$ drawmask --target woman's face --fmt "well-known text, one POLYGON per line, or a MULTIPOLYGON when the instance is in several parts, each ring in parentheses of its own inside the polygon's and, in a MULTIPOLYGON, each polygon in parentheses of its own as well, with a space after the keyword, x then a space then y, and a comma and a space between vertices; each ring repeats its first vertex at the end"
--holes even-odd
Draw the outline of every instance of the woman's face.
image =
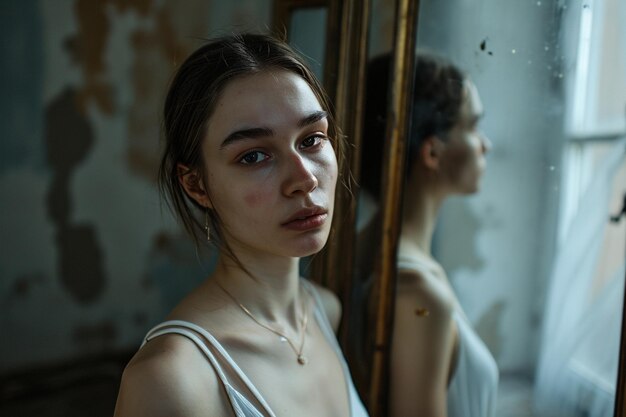
POLYGON ((445 150, 442 156, 440 175, 452 192, 467 194, 478 191, 482 174, 486 166, 485 155, 491 147, 491 141, 478 129, 478 123, 483 114, 483 107, 476 88, 472 82, 464 81, 464 97, 462 102, 458 121, 448 134, 445 143, 445 150))
POLYGON ((328 122, 325 113, 309 85, 299 75, 283 70, 269 70, 255 74, 236 78, 225 87, 208 122, 208 129, 203 149, 207 169, 206 176, 212 205, 221 218, 225 238, 235 253, 244 251, 291 257, 302 257, 318 252, 325 244, 330 230, 338 171, 335 153, 328 137, 328 122))

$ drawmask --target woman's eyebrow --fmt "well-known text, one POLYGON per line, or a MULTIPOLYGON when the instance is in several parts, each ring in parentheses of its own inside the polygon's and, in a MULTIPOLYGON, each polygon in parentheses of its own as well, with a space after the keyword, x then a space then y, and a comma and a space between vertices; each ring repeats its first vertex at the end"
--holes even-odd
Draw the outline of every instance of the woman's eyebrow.
POLYGON ((298 123, 299 127, 305 127, 309 125, 317 122, 325 118, 328 116, 327 112, 323 111, 316 111, 305 117, 298 123))
MULTIPOLYGON (((248 139, 253 139, 263 137, 273 136, 274 132, 271 128, 265 127, 255 127, 235 131, 229 134, 220 145, 220 150, 239 140, 248 139)), ((298 127, 301 128, 311 125, 323 119, 327 118, 328 114, 324 111, 316 111, 303 118, 298 122, 298 127)))
POLYGON ((229 134, 225 139, 220 146, 220 149, 223 149, 229 145, 239 140, 247 139, 251 139, 270 136, 274 136, 274 132, 272 129, 264 127, 257 127, 255 128, 251 128, 238 130, 229 134))

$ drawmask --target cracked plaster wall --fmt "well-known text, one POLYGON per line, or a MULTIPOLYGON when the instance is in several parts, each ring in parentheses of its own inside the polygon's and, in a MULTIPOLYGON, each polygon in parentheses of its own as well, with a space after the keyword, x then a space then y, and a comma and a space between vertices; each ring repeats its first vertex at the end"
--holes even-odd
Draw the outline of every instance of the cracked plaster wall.
POLYGON ((9 372, 105 352, 131 350, 138 346, 147 327, 159 320, 191 288, 205 277, 216 257, 211 252, 200 262, 192 245, 160 203, 154 183, 158 161, 160 110, 168 81, 176 65, 205 38, 238 30, 264 31, 269 26, 271 0, 241 0, 228 2, 189 0, 182 2, 171 0, 54 0, 28 1, 8 0, 0 3, 3 63, 0 69, 3 95, 0 101, 3 134, 0 144, 0 238, 0 326, 4 335, 0 344, 0 372, 9 372))

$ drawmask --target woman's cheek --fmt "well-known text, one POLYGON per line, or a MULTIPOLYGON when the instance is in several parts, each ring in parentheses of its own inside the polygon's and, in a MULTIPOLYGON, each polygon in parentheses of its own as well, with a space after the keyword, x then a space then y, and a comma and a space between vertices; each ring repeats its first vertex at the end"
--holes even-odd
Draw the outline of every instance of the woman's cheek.
POLYGON ((256 208, 261 206, 268 202, 270 198, 270 194, 267 190, 262 187, 258 187, 260 188, 253 189, 245 193, 243 197, 245 202, 248 207, 252 208, 256 208))
POLYGON ((336 182, 338 177, 338 164, 337 160, 336 155, 333 148, 329 146, 329 150, 326 155, 325 166, 326 164, 325 170, 327 174, 331 180, 336 182))

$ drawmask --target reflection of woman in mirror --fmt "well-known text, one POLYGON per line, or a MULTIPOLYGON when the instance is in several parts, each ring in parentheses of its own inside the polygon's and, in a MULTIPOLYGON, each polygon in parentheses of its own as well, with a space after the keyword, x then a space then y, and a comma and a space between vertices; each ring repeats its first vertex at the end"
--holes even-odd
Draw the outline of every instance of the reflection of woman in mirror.
POLYGON ((477 125, 483 111, 476 87, 453 65, 433 56, 417 54, 411 133, 408 143, 407 172, 405 180, 402 223, 398 249, 398 278, 391 358, 391 377, 390 406, 392 416, 448 417, 478 417, 493 416, 498 376, 495 361, 472 327, 464 313, 444 270, 431 253, 431 243, 438 215, 443 202, 449 195, 470 194, 477 192, 485 166, 485 155, 490 146, 488 139, 480 132, 477 125))
POLYGON ((197 242, 204 238, 218 245, 221 254, 215 272, 172 311, 167 321, 149 331, 142 346, 125 370, 116 407, 116 416, 366 416, 333 333, 339 321, 340 307, 335 295, 299 277, 299 258, 322 250, 330 231, 341 150, 341 136, 330 113, 328 101, 317 80, 287 45, 263 35, 240 35, 220 38, 198 49, 181 65, 167 95, 164 112, 165 151, 159 181, 178 217, 197 242))

